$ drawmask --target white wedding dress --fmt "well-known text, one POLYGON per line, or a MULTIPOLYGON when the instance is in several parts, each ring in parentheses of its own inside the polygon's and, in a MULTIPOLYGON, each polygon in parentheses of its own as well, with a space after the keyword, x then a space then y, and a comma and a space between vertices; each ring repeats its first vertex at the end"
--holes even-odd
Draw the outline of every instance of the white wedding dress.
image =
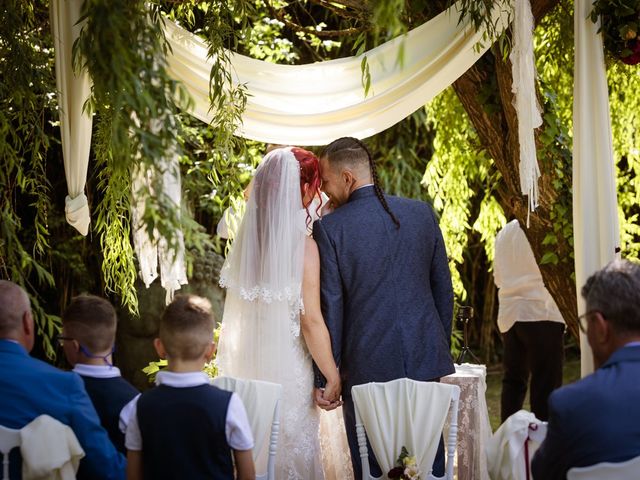
MULTIPOLYGON (((220 375, 269 381, 283 385, 283 399, 281 405, 281 425, 276 462, 276 479, 281 480, 324 480, 319 433, 320 411, 313 402, 313 374, 311 358, 300 331, 300 313, 303 308, 301 290, 306 222, 306 211, 301 208, 299 164, 289 148, 275 150, 267 154, 258 168, 246 210, 230 253, 221 271, 220 284, 227 289, 217 360, 220 375)), ((265 471, 266 451, 257 459, 257 472, 265 471)))

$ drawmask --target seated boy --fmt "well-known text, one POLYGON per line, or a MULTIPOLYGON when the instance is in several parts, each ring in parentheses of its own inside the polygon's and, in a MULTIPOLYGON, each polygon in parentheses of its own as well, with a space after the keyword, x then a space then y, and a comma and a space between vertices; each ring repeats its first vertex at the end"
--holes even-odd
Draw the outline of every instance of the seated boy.
POLYGON ((144 393, 136 400, 133 414, 127 429, 125 442, 128 452, 128 480, 221 479, 234 479, 234 465, 239 479, 255 479, 255 468, 252 457, 253 439, 245 409, 238 396, 210 385, 208 376, 202 372, 205 363, 211 359, 215 350, 213 339, 214 322, 209 301, 193 295, 178 295, 166 309, 161 319, 159 335, 154 344, 159 356, 167 359, 168 367, 157 374, 156 387, 144 393))
POLYGON ((102 425, 108 433, 110 438, 116 449, 126 454, 124 443, 124 434, 132 406, 126 407, 140 392, 121 376, 119 369, 113 365, 112 355, 114 348, 117 320, 116 312, 110 302, 102 298, 91 295, 81 295, 73 299, 62 315, 62 334, 59 338, 68 361, 73 367, 73 371, 80 375, 84 382, 85 388, 98 414, 102 425))

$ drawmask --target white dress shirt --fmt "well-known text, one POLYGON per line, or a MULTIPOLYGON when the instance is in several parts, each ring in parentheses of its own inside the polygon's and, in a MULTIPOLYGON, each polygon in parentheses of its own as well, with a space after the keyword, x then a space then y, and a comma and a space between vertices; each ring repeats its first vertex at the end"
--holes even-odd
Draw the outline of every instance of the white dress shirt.
MULTIPOLYGON (((241 451, 253 449, 254 441, 245 408, 237 394, 232 393, 226 416, 225 434, 227 442, 231 449, 241 451)), ((177 388, 186 388, 210 384, 210 378, 202 372, 192 372, 180 373, 165 371, 159 371, 156 377, 156 385, 165 385, 177 388)), ((138 396, 133 401, 131 418, 125 434, 125 445, 128 450, 138 451, 143 450, 142 439, 137 418, 137 406, 138 396)))
POLYGON ((94 378, 113 378, 120 377, 121 373, 118 367, 107 365, 94 365, 82 364, 78 363, 74 366, 73 371, 81 376, 89 377, 94 378))
POLYGON ((517 220, 512 220, 497 234, 495 242, 494 279, 499 290, 498 294, 499 300, 498 326, 501 333, 507 332, 515 322, 522 322, 548 320, 565 323, 555 302, 545 287, 540 271, 531 248, 526 237, 517 220))

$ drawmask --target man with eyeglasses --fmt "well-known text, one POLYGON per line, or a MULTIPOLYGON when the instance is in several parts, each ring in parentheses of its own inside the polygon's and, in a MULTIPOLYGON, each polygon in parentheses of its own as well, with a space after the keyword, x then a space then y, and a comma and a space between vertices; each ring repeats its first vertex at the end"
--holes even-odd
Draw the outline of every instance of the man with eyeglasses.
MULTIPOLYGON (((86 456, 81 460, 77 479, 125 479, 126 460, 123 455, 117 452, 107 435, 86 392, 81 379, 76 373, 61 371, 46 363, 28 356, 34 344, 34 324, 28 296, 24 290, 10 281, 0 280, 0 425, 13 429, 21 429, 41 415, 45 414, 71 427, 86 456)), ((10 455, 11 478, 21 478, 20 473, 19 449, 14 449, 10 455)))
POLYGON ((588 279, 581 292, 586 301, 586 312, 580 316, 580 325, 586 335, 593 354, 596 371, 583 379, 554 391, 549 398, 549 420, 547 436, 532 460, 532 472, 535 479, 547 480, 564 479, 570 468, 588 466, 603 462, 622 462, 640 455, 640 264, 624 260, 615 260, 588 279))

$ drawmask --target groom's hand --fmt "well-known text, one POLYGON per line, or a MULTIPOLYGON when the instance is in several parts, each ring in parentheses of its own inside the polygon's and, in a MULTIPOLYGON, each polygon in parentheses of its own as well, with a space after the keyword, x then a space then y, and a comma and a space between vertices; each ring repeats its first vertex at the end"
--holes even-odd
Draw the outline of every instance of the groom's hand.
POLYGON ((336 370, 336 374, 327 379, 323 393, 323 398, 329 401, 334 402, 339 401, 341 392, 341 380, 339 375, 336 370))
POLYGON ((342 405, 343 402, 339 400, 333 402, 328 400, 324 398, 324 389, 318 388, 314 388, 314 399, 317 406, 322 409, 328 411, 332 410, 342 405))

